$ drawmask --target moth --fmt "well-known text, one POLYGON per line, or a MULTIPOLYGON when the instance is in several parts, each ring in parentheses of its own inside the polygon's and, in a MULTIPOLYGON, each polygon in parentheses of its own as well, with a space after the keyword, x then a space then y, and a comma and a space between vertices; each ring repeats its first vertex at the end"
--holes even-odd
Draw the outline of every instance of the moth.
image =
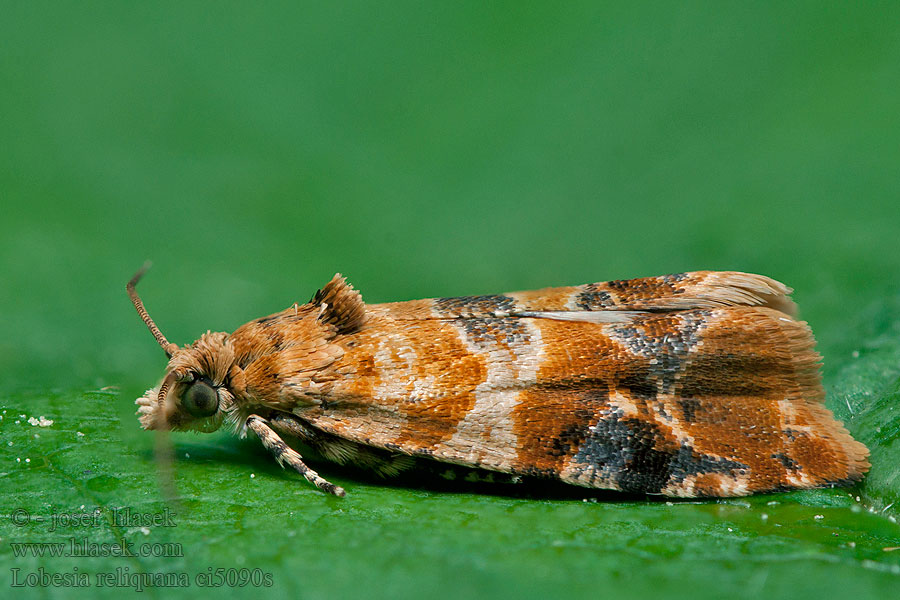
POLYGON ((324 492, 343 497, 344 490, 320 477, 282 437, 300 441, 330 461, 367 467, 387 477, 413 467, 419 459, 517 476, 533 476, 585 487, 681 497, 720 497, 848 484, 859 481, 869 468, 868 452, 825 407, 814 337, 805 322, 795 320, 790 288, 768 277, 746 273, 704 271, 503 294, 429 299, 368 305, 339 273, 308 301, 247 323, 232 333, 208 332, 187 346, 170 343, 151 319, 134 289, 146 266, 125 286, 137 311, 169 358, 162 381, 136 401, 140 424, 147 430, 215 431, 225 423, 242 436, 250 429, 281 465, 291 467, 324 492))

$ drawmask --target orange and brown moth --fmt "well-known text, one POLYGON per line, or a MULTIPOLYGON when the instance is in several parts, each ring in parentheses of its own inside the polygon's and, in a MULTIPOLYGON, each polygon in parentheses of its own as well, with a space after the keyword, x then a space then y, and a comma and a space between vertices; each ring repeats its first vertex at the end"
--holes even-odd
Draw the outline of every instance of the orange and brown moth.
POLYGON ((170 359, 162 382, 136 401, 144 429, 214 431, 226 422, 242 435, 250 428, 281 464, 291 466, 322 490, 342 497, 345 492, 311 470, 281 436, 298 439, 329 460, 363 466, 387 476, 409 468, 421 459, 520 476, 535 476, 586 487, 685 497, 729 496, 847 484, 860 480, 869 467, 867 449, 853 438, 825 406, 813 336, 805 323, 795 319, 789 288, 769 278, 746 273, 705 271, 504 294, 432 299, 370 305, 338 274, 307 303, 249 322, 232 333, 209 333, 184 348, 168 341, 148 315, 134 289, 143 272, 142 268, 126 286, 136 309, 170 359))

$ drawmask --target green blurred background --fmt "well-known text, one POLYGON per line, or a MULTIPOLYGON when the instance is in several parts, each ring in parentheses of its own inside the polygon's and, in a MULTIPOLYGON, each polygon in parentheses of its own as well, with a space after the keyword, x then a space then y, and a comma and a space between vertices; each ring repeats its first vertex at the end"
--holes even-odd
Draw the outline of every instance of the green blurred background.
MULTIPOLYGON (((136 431, 130 402, 161 375, 165 359, 125 298, 124 283, 147 258, 155 263, 140 289, 149 310, 170 340, 183 344, 209 329, 224 331, 307 298, 339 270, 372 302, 507 291, 703 269, 731 269, 765 273, 788 283, 819 339, 832 406, 859 438, 874 444, 851 419, 866 410, 873 429, 894 409, 897 376, 900 162, 900 5, 885 3, 568 3, 397 2, 388 4, 2 2, 0 6, 0 356, 0 404, 13 412, 50 414, 58 422, 37 440, 7 417, 0 430, 17 445, 0 453, 4 504, 51 512, 92 505, 160 507, 149 436, 136 431), (95 446, 68 446, 52 436, 83 429, 95 421, 95 446), (13 462, 23 445, 46 459, 26 470, 13 462), (104 488, 85 484, 106 467, 120 476, 104 488)), ((179 482, 198 496, 193 529, 178 529, 193 559, 129 562, 133 571, 269 563, 278 592, 310 597, 366 591, 380 597, 426 594, 441 597, 574 594, 600 598, 657 592, 693 594, 702 582, 733 594, 779 595, 805 579, 812 590, 876 597, 900 588, 900 552, 890 553, 899 530, 883 510, 900 492, 892 436, 883 433, 884 463, 873 448, 873 489, 775 496, 743 503, 573 502, 384 486, 322 466, 330 478, 348 488, 348 498, 336 504, 275 467, 254 445, 223 436, 176 438, 196 458, 177 465, 179 482), (756 527, 772 501, 784 507, 784 527, 809 522, 789 535, 756 527), (309 527, 282 546, 287 511, 301 511, 309 527), (836 539, 815 516, 831 506, 849 538, 836 539)), ((1 578, 21 562, 0 543, 1 578)), ((0 538, 33 540, 47 531, 7 530, 0 538)), ((89 572, 106 564, 71 560, 89 572)), ((132 534, 92 530, 96 539, 132 534)))

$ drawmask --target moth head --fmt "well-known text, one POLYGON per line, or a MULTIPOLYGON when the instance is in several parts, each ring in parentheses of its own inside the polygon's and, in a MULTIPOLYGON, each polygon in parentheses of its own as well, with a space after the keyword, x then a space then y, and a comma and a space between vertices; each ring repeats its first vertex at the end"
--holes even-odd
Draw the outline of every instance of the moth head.
POLYGON ((188 430, 208 432, 217 430, 234 406, 234 396, 230 388, 235 378, 240 378, 242 372, 235 364, 235 355, 226 333, 216 333, 208 332, 192 344, 181 347, 168 341, 150 317, 135 290, 135 286, 150 265, 144 265, 125 287, 139 314, 169 358, 166 373, 158 385, 136 400, 140 423, 144 429, 165 430, 188 430))

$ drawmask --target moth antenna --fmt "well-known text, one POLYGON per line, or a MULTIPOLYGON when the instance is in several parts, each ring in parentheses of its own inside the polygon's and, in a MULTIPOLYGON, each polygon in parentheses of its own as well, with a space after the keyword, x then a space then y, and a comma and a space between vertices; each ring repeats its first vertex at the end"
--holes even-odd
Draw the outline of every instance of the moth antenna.
POLYGON ((147 261, 134 275, 126 286, 126 290, 139 315, 159 344, 164 350, 168 358, 171 358, 178 348, 177 344, 170 343, 162 333, 153 320, 149 315, 135 289, 136 285, 153 263, 147 261))

